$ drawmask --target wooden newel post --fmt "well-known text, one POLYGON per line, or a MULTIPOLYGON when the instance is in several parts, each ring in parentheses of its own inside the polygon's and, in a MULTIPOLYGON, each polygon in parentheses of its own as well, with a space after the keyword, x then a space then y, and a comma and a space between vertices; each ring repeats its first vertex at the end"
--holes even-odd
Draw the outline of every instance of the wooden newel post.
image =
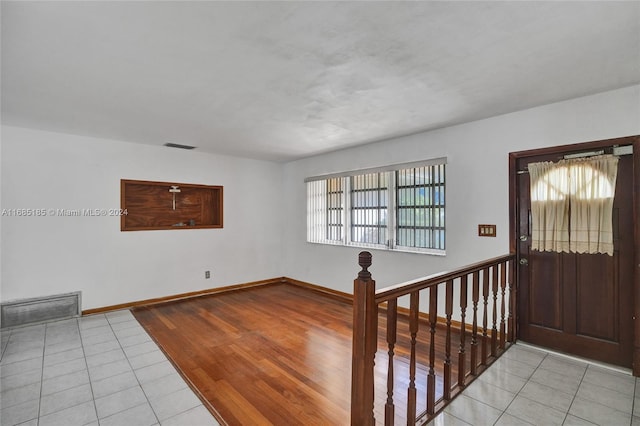
POLYGON ((374 409, 374 360, 377 347, 377 331, 378 309, 375 299, 375 282, 371 277, 371 273, 366 269, 372 265, 372 254, 365 251, 359 254, 359 264, 362 268, 354 282, 353 317, 352 370, 351 407, 351 426, 375 426, 374 409))

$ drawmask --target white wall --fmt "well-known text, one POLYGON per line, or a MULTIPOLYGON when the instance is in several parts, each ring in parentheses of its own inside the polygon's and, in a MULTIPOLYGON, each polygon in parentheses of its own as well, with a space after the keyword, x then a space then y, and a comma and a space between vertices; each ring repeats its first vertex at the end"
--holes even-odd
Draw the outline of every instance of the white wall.
POLYGON ((218 185, 224 185, 224 229, 121 232, 119 217, 1 217, 1 301, 82 290, 83 309, 88 309, 281 276, 283 272, 281 258, 282 164, 98 139, 3 126, 2 131, 1 176, 1 200, 3 209, 32 208, 57 209, 120 208, 120 178, 218 185), (204 270, 212 270, 212 279, 204 279, 204 270))
POLYGON ((347 292, 352 292, 352 284, 358 270, 357 253, 363 249, 310 244, 306 242, 306 200, 305 177, 425 159, 447 157, 447 255, 443 257, 374 250, 372 272, 378 288, 508 253, 508 210, 508 152, 640 134, 640 85, 626 88, 451 127, 317 156, 286 164, 284 174, 286 224, 285 243, 286 274, 301 280, 347 292), (497 238, 477 237, 477 224, 497 224, 497 238))
POLYGON ((640 134, 640 85, 484 120, 312 157, 285 164, 259 161, 3 126, 0 164, 1 202, 2 209, 29 208, 120 208, 120 178, 224 185, 225 229, 120 232, 118 217, 1 217, 0 301, 83 290, 83 309, 88 309, 275 277, 283 275, 346 292, 352 292, 352 282, 358 270, 357 253, 362 249, 306 244, 306 202, 305 177, 429 158, 447 157, 447 257, 373 250, 373 273, 379 287, 449 269, 508 252, 508 152, 640 134), (498 225, 498 238, 477 238, 478 223, 493 223, 498 225), (205 281, 204 270, 212 270, 213 278, 205 281))

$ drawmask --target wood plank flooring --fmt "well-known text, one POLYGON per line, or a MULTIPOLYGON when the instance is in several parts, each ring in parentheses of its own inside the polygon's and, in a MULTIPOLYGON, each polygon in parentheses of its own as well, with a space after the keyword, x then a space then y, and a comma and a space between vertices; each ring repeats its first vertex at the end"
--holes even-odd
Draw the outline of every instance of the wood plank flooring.
MULTIPOLYGON (((352 305, 310 290, 287 284, 277 284, 152 306, 135 308, 131 311, 197 391, 210 405, 222 424, 235 425, 348 425, 350 420, 350 400, 352 321, 352 305)), ((405 424, 406 391, 408 384, 408 325, 401 319, 398 325, 398 343, 394 359, 395 377, 396 424, 405 424)), ((376 419, 383 422, 388 357, 383 328, 381 327, 378 352, 376 356, 376 419)), ((426 362, 428 331, 419 332, 418 352, 422 363, 417 367, 418 411, 425 410, 426 362)), ((444 333, 439 332, 436 348, 438 381, 436 399, 442 395, 442 369, 444 349, 444 333)), ((452 361, 458 350, 459 339, 452 339, 452 361)), ((382 314, 379 321, 384 325, 382 314)))

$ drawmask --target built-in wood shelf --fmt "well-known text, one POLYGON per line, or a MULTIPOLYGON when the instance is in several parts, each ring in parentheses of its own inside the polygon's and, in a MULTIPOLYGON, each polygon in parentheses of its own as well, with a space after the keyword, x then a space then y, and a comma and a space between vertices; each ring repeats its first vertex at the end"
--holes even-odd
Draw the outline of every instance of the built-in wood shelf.
POLYGON ((162 182, 131 180, 121 179, 121 208, 123 212, 121 219, 121 231, 154 230, 219 228, 223 228, 223 186, 216 186, 167 182, 162 182))

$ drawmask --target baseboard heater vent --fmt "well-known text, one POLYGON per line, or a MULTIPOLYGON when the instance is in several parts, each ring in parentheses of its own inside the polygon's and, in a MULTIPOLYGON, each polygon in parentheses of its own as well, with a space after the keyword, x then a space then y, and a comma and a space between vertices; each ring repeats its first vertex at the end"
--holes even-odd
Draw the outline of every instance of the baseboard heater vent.
POLYGON ((5 302, 0 305, 0 328, 14 327, 37 322, 76 317, 81 315, 81 292, 77 292, 5 302))

